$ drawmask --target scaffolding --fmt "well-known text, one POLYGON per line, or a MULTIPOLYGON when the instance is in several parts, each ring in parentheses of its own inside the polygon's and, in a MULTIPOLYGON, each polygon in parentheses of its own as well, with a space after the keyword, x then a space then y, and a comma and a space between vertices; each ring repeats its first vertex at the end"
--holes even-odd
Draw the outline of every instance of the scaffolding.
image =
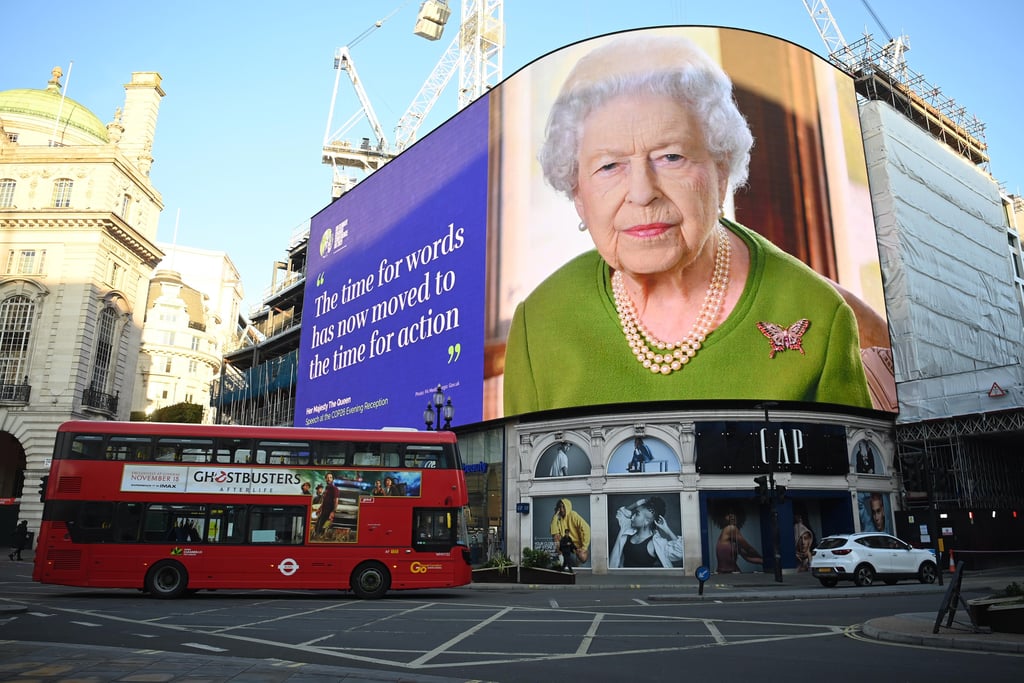
POLYGON ((1020 509, 1024 504, 1024 456, 1019 450, 1019 436, 1024 430, 1024 409, 962 416, 945 419, 897 426, 897 465, 901 473, 905 495, 905 508, 927 507, 927 492, 931 489, 935 505, 946 508, 977 509, 1020 509))

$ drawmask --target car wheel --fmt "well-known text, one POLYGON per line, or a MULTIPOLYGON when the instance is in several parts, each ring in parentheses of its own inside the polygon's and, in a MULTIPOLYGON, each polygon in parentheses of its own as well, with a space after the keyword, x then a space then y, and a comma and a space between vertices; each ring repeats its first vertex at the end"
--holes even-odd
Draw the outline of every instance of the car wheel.
POLYGON ((836 578, 821 577, 819 580, 822 585, 827 588, 832 588, 836 587, 838 583, 838 579, 836 578))
POLYGON ((188 590, 188 572, 181 564, 175 561, 168 560, 159 562, 150 569, 146 576, 145 582, 146 590, 156 598, 165 599, 174 599, 182 596, 188 590))
POLYGON ((350 581, 351 588, 357 597, 364 599, 378 599, 384 596, 390 586, 390 575, 384 566, 376 562, 367 562, 360 565, 353 571, 350 581))
POLYGON ((871 566, 865 564, 856 568, 854 575, 854 582, 857 586, 864 587, 870 586, 873 582, 875 577, 875 572, 871 566))
POLYGON ((924 562, 919 569, 918 576, 920 583, 925 584, 930 584, 935 582, 937 578, 937 568, 935 564, 931 562, 924 562))

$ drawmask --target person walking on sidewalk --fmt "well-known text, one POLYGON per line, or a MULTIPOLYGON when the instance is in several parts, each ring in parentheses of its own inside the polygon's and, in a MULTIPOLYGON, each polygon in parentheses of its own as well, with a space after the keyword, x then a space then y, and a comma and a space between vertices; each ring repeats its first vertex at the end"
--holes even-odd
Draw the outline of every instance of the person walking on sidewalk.
POLYGON ((22 519, 16 527, 12 536, 12 552, 8 554, 11 561, 22 561, 21 554, 28 544, 29 533, 27 529, 27 521, 22 519))

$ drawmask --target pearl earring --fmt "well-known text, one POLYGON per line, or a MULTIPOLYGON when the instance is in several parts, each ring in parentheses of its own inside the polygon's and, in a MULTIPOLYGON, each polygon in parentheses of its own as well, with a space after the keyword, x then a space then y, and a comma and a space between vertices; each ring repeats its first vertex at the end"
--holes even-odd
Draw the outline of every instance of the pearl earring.
POLYGON ((584 222, 580 221, 578 225, 578 230, 581 232, 586 232, 587 228, 584 222))

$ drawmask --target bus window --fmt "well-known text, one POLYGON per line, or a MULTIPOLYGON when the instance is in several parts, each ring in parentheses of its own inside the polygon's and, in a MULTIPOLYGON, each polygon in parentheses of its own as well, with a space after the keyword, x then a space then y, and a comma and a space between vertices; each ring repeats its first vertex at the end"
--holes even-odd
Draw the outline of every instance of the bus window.
POLYGON ((444 456, 444 448, 439 445, 435 446, 431 445, 413 445, 411 444, 406 446, 404 458, 404 467, 414 468, 429 469, 448 468, 448 465, 439 465, 439 461, 443 462, 444 456))
POLYGON ((143 511, 143 504, 139 503, 119 503, 116 510, 115 531, 115 538, 117 542, 136 542, 140 540, 140 534, 143 511))
POLYGON ((106 459, 110 460, 133 461, 144 461, 150 459, 151 438, 147 437, 119 436, 112 436, 107 443, 106 450, 106 459))
POLYGON ((388 443, 371 442, 354 444, 354 450, 352 462, 353 466, 370 467, 388 467, 393 468, 402 467, 399 455, 400 445, 388 443))
POLYGON ((216 440, 215 455, 215 461, 219 463, 247 464, 251 462, 252 450, 252 443, 251 439, 243 439, 221 438, 216 440))
POLYGON ((456 542, 457 534, 457 529, 453 521, 452 509, 426 509, 420 508, 413 511, 413 534, 412 545, 416 550, 434 551, 449 548, 456 542))
POLYGON ((102 436, 96 435, 76 435, 71 446, 69 457, 83 459, 92 459, 99 460, 104 459, 103 450, 103 440, 102 436))
POLYGON ((335 441, 324 441, 317 444, 316 460, 317 464, 332 466, 348 466, 351 462, 350 454, 351 448, 351 444, 347 442, 335 441))
POLYGON ((225 505, 219 505, 210 508, 206 538, 208 543, 244 543, 246 539, 245 526, 246 510, 245 506, 225 505))
POLYGON ((154 459, 158 461, 189 462, 197 462, 204 463, 212 461, 213 455, 213 442, 209 439, 192 439, 176 437, 160 438, 156 443, 154 459))
POLYGON ((310 465, 310 445, 306 442, 258 441, 256 450, 265 457, 263 461, 273 465, 310 465))
POLYGON ((251 506, 249 515, 250 543, 257 543, 299 544, 303 543, 306 516, 307 512, 306 508, 295 506, 251 506))
POLYGON ((150 504, 146 511, 143 528, 143 540, 147 542, 195 543, 203 541, 202 531, 205 527, 206 509, 203 505, 193 505, 150 504))
POLYGON ((85 502, 80 504, 76 520, 68 520, 68 528, 72 541, 79 543, 105 543, 114 541, 113 525, 114 521, 114 502, 85 502))

